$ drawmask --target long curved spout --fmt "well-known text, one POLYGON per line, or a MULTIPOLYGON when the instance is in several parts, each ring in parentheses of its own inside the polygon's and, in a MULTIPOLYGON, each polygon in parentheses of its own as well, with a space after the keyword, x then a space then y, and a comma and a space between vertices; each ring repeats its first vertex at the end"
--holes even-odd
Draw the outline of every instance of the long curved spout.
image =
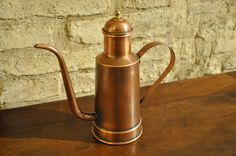
POLYGON ((72 85, 71 81, 69 77, 68 71, 63 57, 59 51, 55 48, 51 46, 43 44, 36 44, 34 47, 36 48, 49 50, 50 52, 54 53, 57 57, 59 63, 64 84, 68 100, 69 105, 71 109, 71 110, 75 116, 81 119, 88 120, 95 120, 96 118, 96 114, 94 113, 88 113, 82 112, 77 104, 76 99, 72 85))

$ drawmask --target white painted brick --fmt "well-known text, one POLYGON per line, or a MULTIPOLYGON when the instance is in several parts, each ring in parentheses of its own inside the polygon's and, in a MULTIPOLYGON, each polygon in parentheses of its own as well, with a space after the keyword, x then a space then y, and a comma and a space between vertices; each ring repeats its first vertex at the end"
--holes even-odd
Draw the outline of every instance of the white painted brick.
POLYGON ((110 0, 101 0, 97 1, 91 0, 72 0, 68 1, 62 0, 49 0, 51 1, 45 0, 27 1, 17 0, 3 0, 1 1, 0 2, 0 18, 11 19, 24 18, 34 16, 47 16, 52 17, 59 16, 78 15, 82 16, 83 15, 88 15, 99 14, 104 12, 108 9, 111 4, 110 0))
POLYGON ((0 77, 1 77, 0 81, 2 81, 3 85, 3 91, 0 97, 0 103, 6 103, 10 105, 12 103, 32 101, 43 100, 41 99, 49 98, 54 96, 58 96, 60 93, 60 78, 58 73, 54 74, 45 75, 33 76, 28 76, 18 77, 12 76, 8 74, 0 73, 0 77))
POLYGON ((155 8, 162 7, 167 7, 169 5, 170 1, 171 0, 124 0, 120 2, 124 8, 150 8, 157 7, 155 8))
POLYGON ((11 49, 19 48, 32 47, 37 43, 42 43, 53 44, 53 35, 55 28, 58 23, 53 20, 35 18, 33 19, 29 19, 17 21, 0 21, 0 51, 11 49))
MULTIPOLYGON (((84 71, 80 71, 72 72, 69 74, 71 79, 74 90, 76 95, 79 96, 91 95, 94 94, 95 90, 95 70, 88 70, 84 71)), ((62 94, 65 95, 66 95, 65 91, 64 84, 62 84, 62 94)))
POLYGON ((83 20, 71 21, 68 25, 69 30, 70 40, 75 42, 80 43, 92 44, 101 43, 103 42, 103 38, 102 29, 107 21, 112 17, 107 17, 105 18, 98 18, 91 20, 83 20))
POLYGON ((133 13, 126 15, 125 16, 125 17, 130 23, 133 28, 134 32, 133 30, 132 36, 133 38, 140 37, 150 37, 160 35, 164 35, 171 29, 167 26, 170 24, 171 20, 171 9, 167 9, 161 8, 157 10, 145 11, 133 13), (152 19, 154 20, 149 20, 152 19))
POLYGON ((199 0, 188 0, 188 4, 189 8, 188 9, 190 13, 198 14, 203 13, 227 13, 227 6, 225 2, 221 0, 213 0, 215 1, 209 0, 203 0, 205 1, 199 0))
POLYGON ((219 38, 217 39, 216 40, 216 44, 215 51, 213 52, 218 53, 227 53, 231 52, 232 54, 236 54, 236 38, 231 39, 219 38))

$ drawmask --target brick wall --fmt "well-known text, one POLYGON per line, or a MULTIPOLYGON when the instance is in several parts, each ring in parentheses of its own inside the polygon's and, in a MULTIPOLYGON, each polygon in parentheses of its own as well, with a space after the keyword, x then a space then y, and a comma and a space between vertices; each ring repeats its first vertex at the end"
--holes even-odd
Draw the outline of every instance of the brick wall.
MULTIPOLYGON (((113 16, 114 10, 119 9, 124 17, 130 22, 134 30, 132 34, 132 51, 137 52, 142 46, 151 41, 157 40, 162 41, 173 47, 177 57, 176 65, 171 73, 165 80, 165 82, 174 81, 199 77, 209 74, 221 73, 236 70, 236 0, 101 0, 97 1, 93 0, 73 0, 69 1, 61 0, 37 0, 33 1, 21 0, 0 0, 0 109, 10 108, 41 103, 41 102, 65 99, 65 95, 63 83, 59 71, 59 67, 55 56, 48 52, 33 48, 34 43, 44 43, 55 45, 64 55, 77 96, 90 95, 94 93, 94 65, 95 57, 98 53, 103 51, 103 36, 101 30, 107 20, 113 16)), ((167 64, 169 56, 165 47, 161 47, 153 50, 142 59, 141 70, 141 85, 149 85, 161 72, 167 64)))

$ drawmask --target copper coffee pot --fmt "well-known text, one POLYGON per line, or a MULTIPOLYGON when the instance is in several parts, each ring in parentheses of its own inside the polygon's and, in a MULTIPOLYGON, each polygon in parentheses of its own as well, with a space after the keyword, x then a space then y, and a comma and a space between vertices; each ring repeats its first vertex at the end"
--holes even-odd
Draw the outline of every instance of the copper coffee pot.
POLYGON ((77 104, 74 92, 65 62, 61 53, 55 48, 51 46, 43 44, 36 44, 35 48, 47 49, 56 55, 58 59, 64 83, 69 105, 74 115, 81 119, 93 121, 92 133, 96 139, 104 143, 109 144, 118 145, 130 143, 138 139, 141 135, 143 130, 141 125, 142 121, 140 113, 140 104, 157 88, 160 83, 173 67, 175 60, 175 55, 172 49, 169 46, 170 53, 171 55, 169 64, 162 74, 146 92, 140 99, 140 87, 139 72, 140 58, 151 48, 158 45, 162 45, 162 42, 152 42, 144 46, 137 54, 131 53, 131 36, 132 28, 126 19, 120 17, 120 13, 116 10, 115 17, 107 21, 102 31, 104 35, 104 52, 99 54, 96 58, 96 70, 95 103, 95 112, 89 113, 81 111, 77 104))

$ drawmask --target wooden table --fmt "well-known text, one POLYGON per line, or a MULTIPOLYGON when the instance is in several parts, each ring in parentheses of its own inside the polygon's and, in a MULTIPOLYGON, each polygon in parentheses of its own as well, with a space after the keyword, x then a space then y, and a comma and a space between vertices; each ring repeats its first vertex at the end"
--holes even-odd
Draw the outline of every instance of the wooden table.
MULTIPOLYGON (((62 101, 49 103, 27 107, 0 111, 0 156, 10 155, 15 156, 19 155, 26 156, 50 156, 60 155, 67 156, 150 156, 190 156, 194 155, 199 156, 236 156, 236 72, 232 72, 225 74, 212 76, 164 84, 162 84, 159 88, 146 102, 142 107, 144 133, 138 141, 128 145, 118 146, 111 146, 99 143, 93 137, 91 131, 92 123, 77 119, 71 114, 66 101, 62 101)), ((84 110, 93 110, 93 97, 87 97, 79 98, 78 101, 84 110)))

